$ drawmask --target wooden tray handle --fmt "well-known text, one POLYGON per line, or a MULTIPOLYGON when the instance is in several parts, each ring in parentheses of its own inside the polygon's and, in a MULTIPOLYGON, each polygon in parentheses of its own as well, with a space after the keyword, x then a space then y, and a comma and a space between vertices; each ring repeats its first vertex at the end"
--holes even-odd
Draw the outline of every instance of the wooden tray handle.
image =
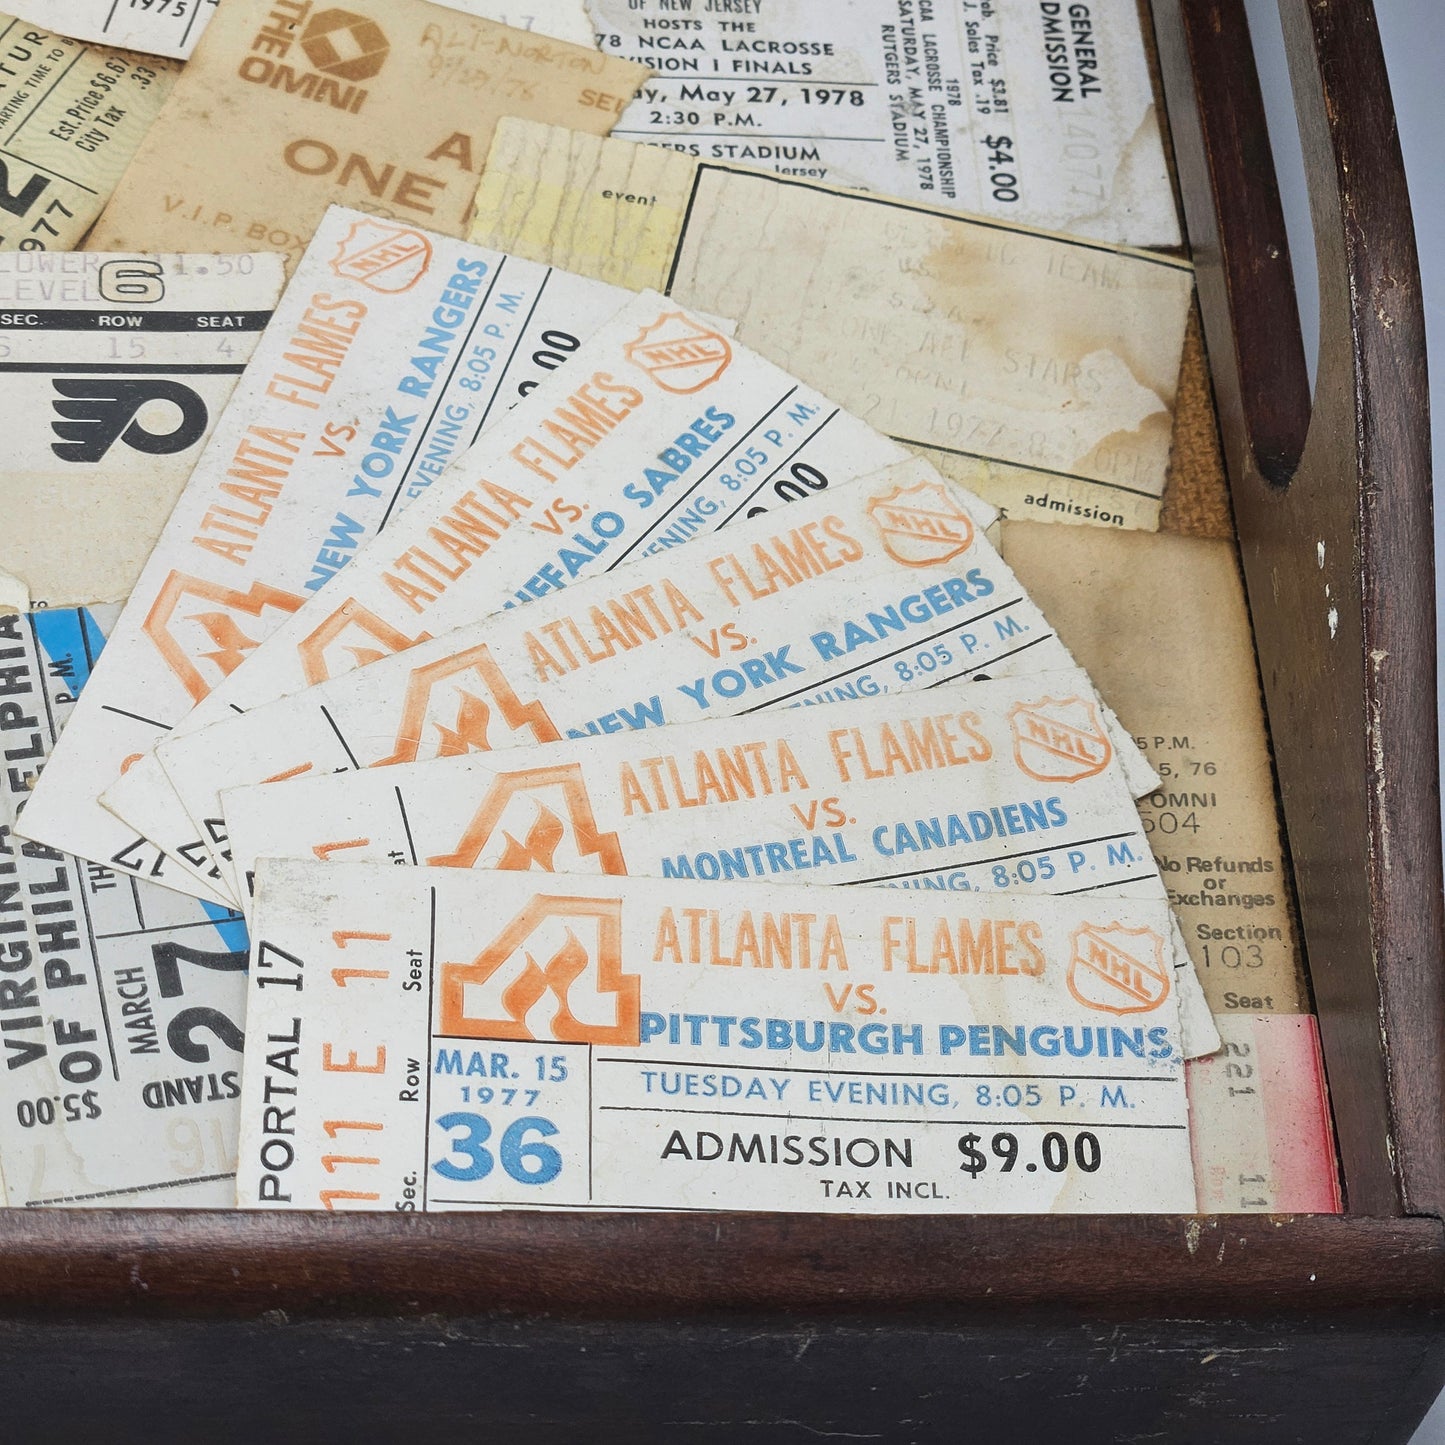
POLYGON ((1314 225, 1321 306, 1318 378, 1311 412, 1289 257, 1243 0, 1153 0, 1155 23, 1225 451, 1351 1213, 1441 1213, 1445 1206, 1445 1047, 1431 485, 1424 321, 1410 207, 1383 54, 1370 0, 1280 0, 1314 225))

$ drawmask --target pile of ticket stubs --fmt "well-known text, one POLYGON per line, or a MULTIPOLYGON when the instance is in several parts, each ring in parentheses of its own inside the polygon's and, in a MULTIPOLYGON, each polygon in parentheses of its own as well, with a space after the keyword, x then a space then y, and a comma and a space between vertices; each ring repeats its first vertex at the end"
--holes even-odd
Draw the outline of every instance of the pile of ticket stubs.
POLYGON ((1175 422, 1202 363, 1145 45, 1133 4, 1004 0, 516 0, 13 0, 0 22, 0 344, 8 443, 0 460, 0 1200, 10 1205, 420 1211, 510 1208, 986 1213, 1337 1210, 1333 1137, 1295 929, 1247 618, 1230 539, 1184 534, 1169 506, 1187 471, 1175 422))

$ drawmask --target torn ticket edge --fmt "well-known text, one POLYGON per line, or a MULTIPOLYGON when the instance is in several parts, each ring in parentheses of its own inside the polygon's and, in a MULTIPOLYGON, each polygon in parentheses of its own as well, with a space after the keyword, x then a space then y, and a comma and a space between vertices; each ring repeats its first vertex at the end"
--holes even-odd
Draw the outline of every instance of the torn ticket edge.
POLYGON ((5 524, 0 542, 0 601, 16 609, 124 602, 256 346, 284 284, 281 258, 273 253, 157 255, 22 251, 0 253, 0 368, 7 399, 5 524))
MULTIPOLYGON (((908 454, 899 446, 730 338, 712 319, 684 311, 653 292, 632 299, 572 354, 565 369, 496 424, 380 537, 351 558, 340 581, 295 610, 173 730, 175 737, 325 680, 511 606, 751 515, 874 471, 908 454)), ((209 853, 216 836, 205 823, 199 833, 154 758, 141 759, 104 797, 104 804, 204 883, 227 890, 209 853)), ((978 502, 976 523, 992 522, 993 510, 978 502)))
POLYGON ((0 1072, 0 1156, 13 1206, 229 1207, 233 1202, 248 943, 241 916, 11 835, 10 823, 91 674, 116 609, 57 609, 0 617, 0 637, 7 697, 0 727, 8 760, 0 807, 0 948, 6 1068, 0 1072))
POLYGON ((297 262, 331 203, 353 206, 387 220, 458 237, 465 236, 479 173, 497 118, 504 113, 605 134, 645 78, 646 69, 567 43, 521 32, 419 0, 387 0, 369 13, 299 0, 226 0, 87 240, 96 249, 250 249, 259 244, 288 254, 288 268, 297 262))
MULTIPOLYGON (((1072 659, 974 522, 965 495, 917 458, 757 518, 745 518, 679 554, 664 552, 489 618, 165 745, 156 752, 193 819, 212 837, 237 898, 242 887, 225 852, 218 794, 226 787, 318 772, 413 761, 511 745, 758 711, 764 708, 910 691, 959 677, 1010 675, 1075 666, 1072 659)), ((1135 794, 1158 785, 1131 740, 1101 703, 1100 715, 1135 794)))
MULTIPOLYGON (((0 12, 0 53, 7 77, 4 108, 0 113, 0 145, 5 167, 5 205, 0 210, 0 251, 70 251, 79 245, 100 214, 165 103, 180 69, 174 63, 87 44, 48 30, 50 5, 45 5, 46 21, 36 25, 0 12)), ((171 251, 210 249, 203 243, 159 247, 171 251)))
MULTIPOLYGON (((229 790, 221 803, 234 867, 248 894, 256 859, 264 856, 720 880, 882 885, 910 889, 1165 898, 1165 890, 1087 674, 1073 669, 971 683, 955 682, 923 692, 673 726, 666 731, 599 736, 229 790)), ((1187 1058, 1220 1046, 1187 950, 1175 929, 1171 947, 1187 1058)))
MULTIPOLYGON (((549 372, 542 335, 566 333, 578 342, 629 299, 613 287, 336 207, 326 217, 198 462, 111 636, 105 655, 28 805, 21 825, 25 836, 161 884, 172 884, 177 867, 99 804, 98 795, 144 754, 278 625, 347 563, 355 549, 433 481, 489 421, 549 372)), ((232 901, 201 878, 193 890, 222 904, 232 901)))
POLYGON ((264 860, 259 870, 237 1192, 242 1207, 445 1211, 500 1206, 896 1212, 900 1198, 932 1212, 1189 1212, 1195 1200, 1176 1002, 1165 958, 1167 911, 1162 902, 893 892, 765 887, 734 898, 704 883, 649 879, 527 875, 264 860), (296 1112, 280 1125, 270 1101, 282 1091, 296 1112))
POLYGON ((985 9, 949 5, 916 16, 893 0, 858 0, 821 10, 809 0, 772 0, 746 16, 696 8, 687 19, 666 18, 669 7, 632 0, 587 0, 603 49, 651 65, 656 71, 611 132, 617 138, 663 144, 706 159, 750 162, 781 176, 811 179, 1116 243, 1171 247, 1181 240, 1138 12, 1128 5, 1094 6, 1064 13, 1028 0, 1003 0, 985 9), (927 66, 926 89, 910 68, 921 51, 927 66), (657 55, 660 43, 677 47, 665 66, 657 55), (658 35, 658 24, 685 26, 683 34, 658 35))
MULTIPOLYGON (((182 60, 189 58, 213 16, 218 0, 196 0, 190 5, 153 6, 139 11, 133 3, 118 7, 114 0, 10 0, 13 10, 23 18, 40 21, 77 38, 182 60)), ((581 0, 536 0, 516 5, 507 0, 436 0, 442 7, 595 49, 596 38, 581 0)), ((321 31, 323 10, 308 20, 312 7, 303 1, 282 9, 294 10, 296 23, 304 22, 301 39, 316 45, 321 31)), ((353 20, 368 25, 369 18, 348 13, 353 20)))
POLYGON ((474 239, 635 288, 656 287, 680 302, 737 318, 739 337, 1013 516, 1155 530, 1169 460, 1173 411, 1193 282, 1189 263, 1155 253, 1135 251, 686 156, 678 152, 508 119, 500 122, 477 197, 474 239))
POLYGON ((1221 1014, 1218 1019, 1223 1048, 1214 1058, 1191 1060, 1186 1071, 1199 1214, 1267 1213, 1342 1213, 1343 1201, 1317 1022, 1311 1015, 1277 1013, 1263 1015, 1221 1014))

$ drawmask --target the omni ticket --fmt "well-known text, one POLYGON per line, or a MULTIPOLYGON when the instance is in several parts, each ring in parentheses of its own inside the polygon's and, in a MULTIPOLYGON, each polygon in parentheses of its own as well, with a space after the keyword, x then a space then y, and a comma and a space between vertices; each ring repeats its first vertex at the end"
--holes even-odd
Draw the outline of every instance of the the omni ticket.
POLYGON ((0 1054, 0 1158, 12 1206, 44 1204, 220 1207, 232 1204, 247 954, 245 926, 238 915, 15 836, 9 826, 105 645, 100 620, 91 610, 57 609, 0 617, 0 1054))
POLYGON ((22 607, 124 602, 264 328, 283 285, 282 258, 272 253, 153 255, 21 251, 0 253, 0 372, 7 400, 5 525, 0 534, 0 572, 14 578, 22 607), (75 522, 83 516, 89 538, 104 538, 104 547, 76 545, 75 522))
POLYGON ((146 137, 89 241, 97 248, 276 249, 296 263, 330 203, 342 204, 454 236, 464 235, 495 121, 504 113, 602 134, 609 130, 648 72, 582 47, 512 29, 422 0, 362 0, 339 7, 322 0, 225 0, 176 86, 160 121, 146 137))
POLYGON ((822 9, 806 0, 762 0, 745 6, 677 6, 670 0, 587 0, 603 52, 637 60, 655 71, 612 131, 617 137, 669 145, 695 157, 754 164, 781 174, 913 198, 1012 221, 1138 246, 1177 245, 1180 237, 1136 8, 1106 0, 968 0, 945 6, 911 0, 835 0, 822 9))
MULTIPOLYGON (((49 4, 41 25, 0 14, 0 250, 70 250, 77 246, 94 223, 162 107, 176 79, 178 67, 170 62, 115 52, 50 32, 49 4)), ((165 249, 210 249, 204 243, 165 249)))
MULTIPOLYGON (((180 59, 188 58, 212 17, 219 0, 14 0, 17 14, 52 25, 68 35, 180 59)), ((589 47, 596 43, 581 0, 461 0, 437 0, 448 8, 589 47)), ((306 6, 281 4, 273 7, 288 19, 304 18, 306 6)))
MULTIPOLYGON (((915 459, 765 514, 510 610, 167 744, 156 753, 200 831, 221 838, 219 796, 223 788, 291 776, 395 763, 790 706, 909 691, 958 677, 1036 672, 1074 665, 1070 655, 980 531, 962 493, 915 459)), ((1155 785, 1137 750, 1101 704, 1101 713, 1134 793, 1155 785)))
MULTIPOLYGON (((267 856, 724 881, 766 880, 820 884, 871 884, 918 889, 1165 898, 1164 888, 1087 674, 1075 669, 937 687, 908 694, 681 725, 662 732, 627 732, 235 789, 222 796, 235 876, 249 886, 256 859, 267 856)), ((1170 964, 1174 967, 1186 1056, 1212 1053, 1220 1043, 1185 946, 1171 925, 1170 964)))
POLYGON ((729 893, 692 881, 526 875, 263 860, 258 876, 237 1186, 240 1205, 276 1209, 442 1211, 503 1206, 972 1213, 1192 1211, 1194 1192, 1176 1004, 1166 961, 1167 908, 1139 901, 764 887, 729 893))
MULTIPOLYGON (((99 804, 98 796, 310 596, 346 566, 361 543, 433 482, 477 434, 555 366, 543 337, 584 337, 626 298, 610 287, 435 235, 333 207, 321 225, 131 594, 95 677, 25 812, 24 835, 139 876, 169 883, 177 867, 99 804)), ((197 891, 225 903, 201 878, 197 891)))
POLYGON ((478 191, 472 239, 635 288, 656 287, 689 306, 736 319, 740 338, 879 429, 925 454, 946 474, 1016 517, 1155 529, 1168 463, 1184 334, 1193 288, 1189 264, 1163 255, 1022 228, 1008 223, 682 155, 666 149, 503 119, 478 191))
MULTIPOLYGON (((295 612, 175 730, 179 736, 496 612, 724 525, 737 515, 759 513, 906 458, 905 450, 757 355, 737 345, 714 323, 646 292, 633 300, 573 354, 565 372, 538 390, 488 433, 379 540, 359 553, 338 583, 295 612)), ((171 827, 158 801, 171 791, 158 763, 144 759, 104 796, 104 803, 177 860, 204 857, 214 833, 196 828, 170 800, 171 827)), ((990 521, 994 512, 979 503, 978 523, 990 521)))

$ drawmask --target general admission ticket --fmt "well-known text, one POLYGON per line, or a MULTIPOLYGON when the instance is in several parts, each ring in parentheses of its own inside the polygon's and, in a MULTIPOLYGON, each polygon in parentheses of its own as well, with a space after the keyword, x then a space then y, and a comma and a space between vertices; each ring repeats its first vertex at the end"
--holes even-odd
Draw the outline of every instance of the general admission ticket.
POLYGON ((1181 1050, 1163 903, 781 887, 730 893, 687 881, 531 875, 266 861, 259 872, 243 1086, 237 1199, 248 1207, 438 1211, 521 1206, 889 1212, 1188 1212, 1195 1206, 1181 1050))

